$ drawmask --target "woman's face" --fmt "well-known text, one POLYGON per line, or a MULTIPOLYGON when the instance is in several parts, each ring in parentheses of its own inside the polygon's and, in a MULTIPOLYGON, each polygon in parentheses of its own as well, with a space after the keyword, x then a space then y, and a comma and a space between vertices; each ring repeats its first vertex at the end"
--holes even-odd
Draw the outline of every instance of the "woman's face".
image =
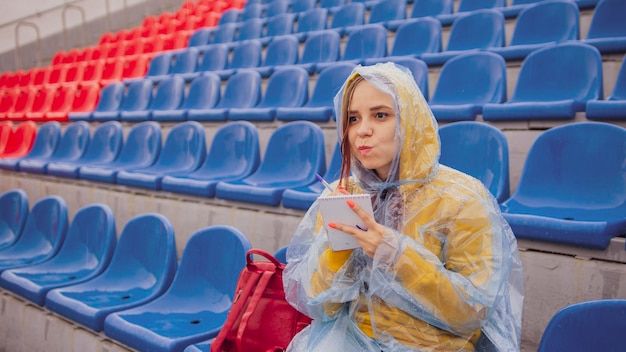
POLYGON ((388 175, 395 151, 395 135, 396 119, 393 99, 390 95, 379 90, 364 79, 355 87, 353 95, 348 107, 348 138, 351 152, 361 163, 365 168, 375 170, 380 179, 384 181, 388 175))

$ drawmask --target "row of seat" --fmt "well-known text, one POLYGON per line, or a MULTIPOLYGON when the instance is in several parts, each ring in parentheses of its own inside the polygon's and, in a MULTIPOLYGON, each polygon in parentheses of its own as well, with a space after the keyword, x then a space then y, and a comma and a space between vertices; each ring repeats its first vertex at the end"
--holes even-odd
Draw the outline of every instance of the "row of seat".
POLYGON ((237 279, 246 262, 246 254, 251 246, 245 235, 233 227, 217 225, 198 230, 188 240, 178 262, 174 229, 168 219, 160 214, 148 213, 131 218, 124 226, 118 240, 114 214, 106 204, 92 204, 79 209, 68 225, 66 202, 59 196, 50 196, 40 199, 29 210, 27 195, 20 189, 7 192, 0 196, 3 211, 0 215, 3 231, 0 235, 0 287, 96 332, 103 332, 108 337, 138 350, 167 351, 180 351, 187 346, 215 337, 224 323, 233 298, 237 279))

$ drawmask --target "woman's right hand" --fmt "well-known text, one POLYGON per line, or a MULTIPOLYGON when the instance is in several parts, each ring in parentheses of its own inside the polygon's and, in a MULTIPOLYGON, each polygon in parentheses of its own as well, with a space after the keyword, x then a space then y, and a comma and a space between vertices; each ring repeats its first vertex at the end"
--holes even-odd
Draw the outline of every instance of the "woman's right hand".
POLYGON ((332 192, 329 193, 328 196, 334 196, 347 195, 349 194, 345 188, 341 185, 338 185, 336 189, 332 192))

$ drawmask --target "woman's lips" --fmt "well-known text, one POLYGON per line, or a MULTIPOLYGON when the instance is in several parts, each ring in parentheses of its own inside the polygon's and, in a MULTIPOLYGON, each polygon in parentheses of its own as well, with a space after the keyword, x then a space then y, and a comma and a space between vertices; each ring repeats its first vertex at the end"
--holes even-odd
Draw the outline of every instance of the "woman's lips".
POLYGON ((369 153, 372 148, 373 147, 367 146, 361 146, 357 148, 358 152, 362 155, 365 155, 369 153))

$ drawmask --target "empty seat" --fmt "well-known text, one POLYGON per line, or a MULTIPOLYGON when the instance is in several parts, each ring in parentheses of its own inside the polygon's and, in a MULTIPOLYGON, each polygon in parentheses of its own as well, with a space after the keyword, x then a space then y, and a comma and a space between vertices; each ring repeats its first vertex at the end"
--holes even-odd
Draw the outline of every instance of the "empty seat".
POLYGON ((185 82, 183 78, 177 75, 170 75, 159 82, 156 86, 154 93, 150 92, 153 96, 149 99, 150 103, 144 109, 127 111, 121 111, 119 117, 120 121, 145 121, 151 119, 153 111, 170 110, 178 108, 183 100, 185 87, 185 82))
POLYGON ((187 73, 194 72, 197 64, 199 51, 197 48, 191 47, 190 48, 174 51, 172 54, 170 63, 168 68, 166 74, 160 75, 149 75, 151 80, 156 83, 158 83, 176 74, 182 74, 187 73))
POLYGON ((242 180, 218 183, 216 190, 216 197, 224 199, 275 206, 279 206, 284 189, 305 186, 317 181, 314 174, 323 174, 325 169, 324 137, 320 126, 308 121, 295 121, 277 127, 271 135, 263 158, 257 171, 242 180))
MULTIPOLYGON (((317 182, 310 185, 287 189, 282 193, 282 205, 286 208, 298 209, 303 210, 307 210, 320 195, 324 191, 324 187, 321 183, 317 182)), ((333 152, 330 163, 323 177, 323 178, 329 182, 339 179, 342 160, 340 145, 341 144, 337 143, 333 152)))
POLYGON ((443 14, 436 16, 442 23, 442 25, 446 26, 452 24, 454 21, 470 12, 485 9, 497 9, 498 11, 506 5, 506 0, 460 0, 459 2, 457 11, 449 14, 443 14))
POLYGON ((83 207, 76 212, 67 231, 65 239, 56 256, 46 262, 22 268, 6 270, 0 275, 0 287, 27 299, 42 307, 45 302, 45 296, 50 289, 77 284, 93 278, 100 274, 109 263, 117 242, 114 216, 110 208, 103 204, 94 204, 83 207))
POLYGON ((214 107, 207 109, 191 109, 187 111, 187 116, 188 120, 205 121, 225 121, 228 116, 228 110, 233 107, 242 108, 255 106, 258 102, 261 96, 261 77, 259 73, 250 69, 242 69, 237 71, 234 75, 229 78, 219 101, 214 107))
MULTIPOLYGON (((43 113, 43 119, 46 120, 67 121, 68 113, 72 106, 78 90, 77 87, 69 85, 63 85, 58 87, 56 91, 53 92, 52 99, 49 109, 43 113)), ((91 88, 93 92, 96 90, 95 85, 91 88)), ((86 89, 80 88, 81 92, 86 89)), ((40 118, 38 115, 36 119, 40 118)))
POLYGON ((59 89, 66 89, 62 86, 57 86, 53 87, 49 86, 40 86, 35 89, 32 103, 29 109, 18 115, 17 113, 13 114, 9 114, 9 118, 21 120, 21 119, 36 120, 43 120, 47 111, 49 111, 54 97, 55 92, 59 89))
POLYGON ((269 77, 264 95, 257 105, 252 107, 244 108, 233 107, 228 110, 228 120, 273 121, 275 117, 277 108, 282 107, 300 107, 307 101, 308 97, 309 74, 306 70, 300 67, 285 67, 276 71, 269 77))
POLYGON ((242 22, 241 22, 233 40, 233 45, 236 45, 235 42, 261 38, 260 37, 264 34, 263 33, 265 22, 262 18, 252 18, 242 22))
POLYGON ((513 34, 509 45, 505 47, 489 48, 490 51, 500 54, 507 60, 518 60, 523 59, 532 51, 550 44, 579 39, 579 20, 580 16, 578 6, 570 0, 549 0, 526 6, 520 13, 517 18, 513 34))
POLYGON ((242 179, 252 174, 257 168, 260 162, 260 151, 257 128, 249 122, 243 121, 227 123, 216 131, 207 155, 203 163, 197 170, 184 175, 170 176, 165 176, 162 181, 162 190, 207 197, 214 197, 216 184, 221 181, 232 181, 242 179))
POLYGON ((626 26, 623 25, 623 19, 626 15, 626 8, 621 0, 602 0, 597 3, 594 9, 589 29, 586 38, 581 42, 595 46, 602 54, 611 53, 624 53, 626 50, 626 26))
POLYGON ((299 43, 296 37, 292 35, 285 35, 273 38, 267 46, 265 52, 265 57, 259 67, 253 68, 260 73, 263 78, 269 77, 275 70, 281 66, 297 64, 298 58, 299 43))
MULTIPOLYGON (((408 17, 411 18, 415 18, 434 17, 440 15, 446 15, 452 13, 454 4, 453 0, 413 0, 411 11, 408 17)), ((396 20, 392 25, 396 25, 396 20)), ((392 28, 391 26, 388 28, 392 28)))
POLYGON ((117 183, 120 184, 158 190, 161 189, 161 180, 166 175, 187 174, 197 169, 203 163, 206 153, 205 134, 202 125, 194 121, 188 121, 176 125, 170 130, 156 162, 152 165, 145 167, 119 171, 117 175, 117 183))
POLYGON ((107 163, 113 161, 118 155, 121 149, 123 141, 123 133, 121 124, 116 121, 108 121, 96 127, 85 151, 81 157, 73 161, 60 161, 52 162, 47 165, 47 173, 51 175, 67 177, 78 178, 80 167, 86 165, 96 165, 102 163, 107 163))
POLYGON ((6 89, 0 88, 0 119, 7 119, 6 113, 12 111, 17 97, 13 89, 6 89))
POLYGON ((239 21, 239 22, 243 22, 254 18, 259 18, 263 16, 265 7, 264 4, 253 2, 250 3, 245 5, 241 12, 241 17, 239 21))
POLYGON ((214 70, 212 72, 218 75, 223 79, 227 79, 230 77, 240 69, 259 67, 261 62, 262 52, 262 46, 259 40, 246 40, 248 41, 238 42, 233 48, 230 60, 225 68, 221 70, 214 70))
MULTIPOLYGON (((167 52, 161 52, 153 56, 149 63, 148 70, 145 76, 145 78, 150 78, 155 77, 158 79, 163 76, 168 74, 169 69, 172 64, 173 52, 169 51, 167 52)), ((124 81, 128 82, 126 83, 138 80, 142 80, 144 77, 133 79, 128 79, 124 81)))
POLYGON ((520 12, 526 8, 544 0, 512 0, 509 6, 505 6, 500 9, 505 17, 506 18, 514 18, 518 16, 520 12))
POLYGON ((269 44, 276 37, 287 35, 291 35, 293 32, 295 17, 295 15, 291 13, 282 13, 267 19, 265 26, 265 31, 260 39, 261 43, 265 46, 269 44))
POLYGON ((365 5, 360 2, 351 2, 342 6, 335 11, 333 11, 331 23, 329 24, 328 28, 333 30, 343 36, 347 33, 349 29, 353 29, 364 24, 365 18, 365 5))
MULTIPOLYGON (((368 19, 369 24, 377 23, 383 25, 387 28, 391 28, 387 26, 387 23, 393 21, 403 21, 406 17, 407 0, 386 0, 384 1, 374 1, 370 9, 370 15, 368 19)), ((398 27, 392 25, 393 29, 398 27)))
POLYGON ((115 82, 103 87, 100 91, 100 96, 94 111, 72 112, 68 114, 69 121, 78 121, 82 120, 87 121, 94 119, 95 120, 103 120, 116 119, 117 111, 122 100, 122 97, 124 93, 124 84, 121 82, 115 82), (97 118, 93 118, 94 114, 98 116, 97 118))
POLYGON ((232 23, 240 21, 241 17, 241 9, 232 8, 227 10, 222 13, 217 26, 227 23, 232 23))
POLYGON ((52 154, 47 158, 32 158, 28 157, 23 159, 18 162, 19 171, 39 173, 46 173, 48 164, 52 162, 63 161, 69 162, 79 159, 84 153, 89 143, 90 137, 90 131, 89 124, 83 121, 79 121, 70 124, 64 131, 62 136, 52 154))
POLYGON ((102 182, 115 183, 117 178, 117 173, 122 170, 147 167, 153 164, 157 159, 160 153, 161 147, 161 128, 156 122, 147 121, 135 125, 130 129, 117 158, 110 162, 83 166, 79 167, 79 178, 102 182))
POLYGON ((124 60, 120 58, 114 58, 112 59, 106 59, 103 66, 101 77, 99 81, 100 86, 103 87, 115 82, 121 81, 123 77, 124 65, 124 60))
POLYGON ((29 203, 27 194, 22 189, 15 189, 4 192, 0 196, 0 209, 3 209, 0 213, 0 251, 14 244, 22 233, 29 211, 29 203))
POLYGON ((176 108, 153 110, 151 113, 151 119, 155 121, 182 121, 187 120, 187 112, 190 110, 199 110, 210 109, 214 107, 220 99, 221 80, 217 75, 210 73, 205 73, 198 76, 192 80, 189 86, 188 91, 182 103, 176 108))
POLYGON ((317 80, 312 94, 309 100, 301 107, 279 107, 276 111, 276 119, 283 121, 305 120, 319 122, 324 122, 329 120, 333 115, 333 98, 349 75, 355 66, 353 63, 343 62, 345 63, 338 63, 321 71, 317 80))
POLYGON ((440 163, 470 175, 482 182, 498 202, 503 202, 510 197, 508 143, 502 131, 485 123, 475 122, 456 122, 440 127, 439 132, 441 143, 440 163))
POLYGON ((309 33, 326 29, 328 18, 328 10, 324 8, 314 8, 300 14, 299 15, 296 28, 294 31, 294 35, 298 38, 301 43, 306 40, 309 33))
POLYGON ((17 91, 14 102, 13 106, 4 114, 6 119, 15 120, 23 120, 25 117, 25 113, 31 110, 35 96, 35 91, 30 87, 26 87, 17 91))
POLYGON ((610 96, 603 100, 588 100, 585 111, 587 119, 594 120, 626 120, 626 56, 622 61, 619 73, 614 87, 610 96))
POLYGON ((458 18, 453 22, 450 32, 447 46, 445 50, 437 53, 425 53, 420 56, 429 66, 442 65, 449 59, 470 50, 486 49, 494 47, 503 47, 505 39, 505 21, 504 17, 500 11, 493 9, 486 9, 482 10, 473 11, 458 18))
POLYGON ((291 4, 291 0, 273 0, 265 5, 264 12, 262 13, 263 17, 268 18, 281 14, 288 12, 289 8, 291 4))
POLYGON ((6 146, 10 136, 12 134, 13 130, 13 122, 9 121, 0 121, 0 156, 3 152, 6 146))
POLYGON ((602 299, 571 304, 560 310, 551 318, 542 335, 537 352, 548 352, 558 350, 577 352, 582 352, 594 350, 601 351, 619 351, 623 345, 623 333, 626 328, 626 299, 602 299))
POLYGON ((122 112, 141 111, 146 110, 150 103, 152 96, 154 84, 150 79, 146 78, 144 79, 140 79, 128 81, 124 83, 125 87, 122 87, 121 101, 115 110, 103 110, 96 109, 91 116, 91 120, 98 121, 119 120, 122 112))
POLYGON ((235 34, 238 27, 238 23, 227 23, 218 25, 212 33, 212 36, 208 44, 214 44, 231 43, 235 38, 235 34))
POLYGON ((311 9, 315 8, 317 4, 317 0, 293 0, 291 4, 290 11, 295 14, 302 13, 311 9))
POLYGON ((45 307, 59 315, 97 332, 103 331, 105 317, 113 312, 128 309, 149 302, 162 294, 169 287, 177 268, 177 258, 174 231, 168 219, 159 214, 143 214, 133 218, 127 222, 122 230, 110 263, 100 276, 79 284, 50 290, 46 296, 45 307))
MULTIPOLYGON (((343 54, 340 60, 357 64, 363 63, 365 59, 374 58, 381 58, 387 56, 387 31, 381 24, 367 24, 359 27, 350 31, 348 35, 343 54)), ((319 72, 325 68, 333 64, 333 62, 320 62, 315 65, 316 72, 319 72)))
POLYGON ((574 42, 554 45, 534 51, 526 57, 522 64, 515 89, 508 101, 502 104, 485 104, 483 108, 483 119, 487 121, 518 120, 566 120, 575 118, 576 112, 584 111, 587 101, 602 98, 602 61, 599 51, 590 45, 574 42))
POLYGON ((488 52, 470 52, 453 58, 446 62, 441 70, 435 91, 429 101, 429 105, 436 119, 441 122, 462 121, 468 121, 475 120, 477 115, 481 114, 484 104, 491 103, 503 103, 506 99, 506 64, 503 58, 496 54, 488 52))
POLYGON ((65 201, 61 198, 57 196, 49 196, 40 199, 32 205, 21 234, 13 244, 0 250, 0 272, 9 269, 18 268, 41 263, 55 256, 59 250, 65 239, 68 223, 67 207, 65 201))
POLYGON ((228 63, 229 49, 227 45, 223 44, 213 44, 204 46, 198 48, 199 52, 198 57, 198 62, 196 66, 196 70, 193 72, 180 74, 186 81, 190 81, 205 72, 215 71, 225 69, 228 63))
POLYGON ((169 289, 160 297, 144 305, 111 314, 105 320, 104 331, 107 336, 128 346, 142 350, 165 351, 180 351, 188 345, 216 336, 225 322, 228 314, 228 308, 232 303, 239 274, 246 264, 246 253, 251 247, 247 238, 237 229, 227 226, 212 226, 200 230, 191 235, 181 256, 180 265, 169 289))
POLYGON ((51 122, 47 122, 39 127, 35 140, 32 147, 27 155, 21 157, 17 156, 4 158, 0 159, 0 169, 11 170, 18 170, 18 165, 19 161, 29 159, 41 159, 48 160, 56 148, 58 143, 61 138, 61 130, 60 123, 53 121, 51 122))
POLYGON ((337 32, 330 30, 323 30, 310 33, 305 41, 302 53, 297 65, 303 67, 311 74, 315 72, 317 63, 335 62, 340 58, 340 44, 341 40, 340 36, 337 32))
POLYGON ((568 245, 599 249, 606 249, 612 237, 624 235, 626 228, 626 182, 625 178, 626 142, 626 129, 611 124, 596 122, 581 122, 555 127, 542 133, 533 144, 529 152, 516 190, 509 200, 505 201, 501 207, 505 218, 518 238, 559 243, 568 245))
POLYGON ((63 105, 63 109, 59 108, 57 111, 46 113, 46 120, 63 121, 71 120, 72 121, 80 120, 83 116, 87 115, 86 121, 89 119, 89 114, 95 109, 100 98, 100 87, 97 85, 87 84, 83 85, 81 84, 76 87, 75 95, 69 107, 67 105, 63 105), (76 114, 73 119, 69 118, 71 114, 76 114))
POLYGON ((26 121, 17 125, 11 132, 4 148, 4 149, 0 155, 0 160, 10 158, 19 158, 28 154, 33 146, 37 133, 37 124, 31 121, 26 121))

